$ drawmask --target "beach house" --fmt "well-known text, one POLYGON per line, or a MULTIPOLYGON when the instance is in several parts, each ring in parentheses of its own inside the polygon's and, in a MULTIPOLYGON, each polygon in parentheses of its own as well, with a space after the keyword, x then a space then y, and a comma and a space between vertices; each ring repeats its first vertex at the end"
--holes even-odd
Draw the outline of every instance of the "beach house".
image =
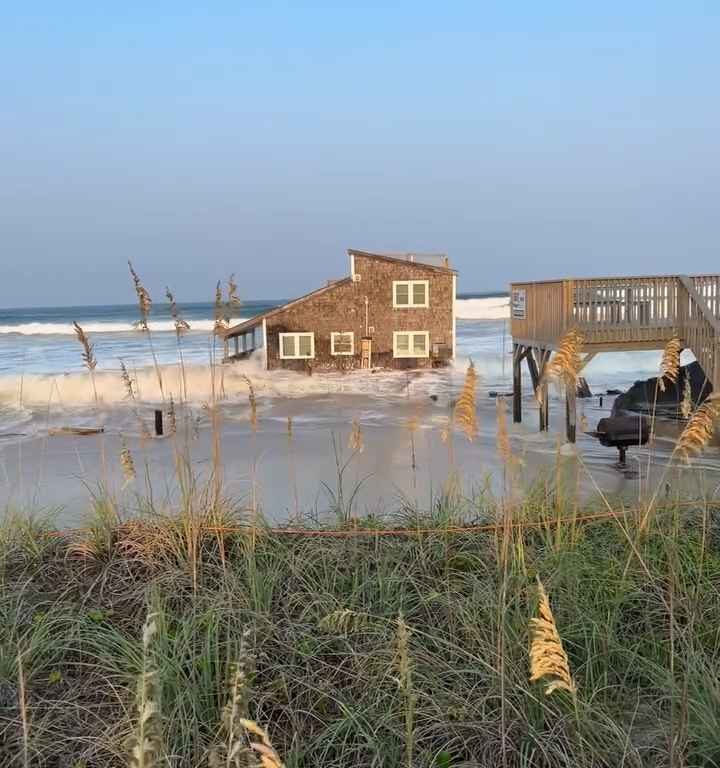
POLYGON ((266 369, 323 370, 382 367, 387 368, 425 368, 445 365, 455 356, 455 318, 456 274, 444 254, 394 253, 373 253, 350 249, 348 253, 350 264, 349 277, 333 281, 315 291, 225 330, 225 360, 230 361, 244 358, 261 349, 266 369))

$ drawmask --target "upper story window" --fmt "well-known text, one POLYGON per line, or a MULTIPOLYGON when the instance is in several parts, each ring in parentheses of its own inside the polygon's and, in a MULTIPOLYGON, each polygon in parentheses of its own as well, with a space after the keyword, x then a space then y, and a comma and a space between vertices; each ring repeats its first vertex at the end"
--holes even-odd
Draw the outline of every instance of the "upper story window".
POLYGON ((303 332, 299 333, 279 333, 280 355, 280 359, 309 359, 314 358, 315 354, 314 345, 314 333, 310 332, 303 332))
POLYGON ((429 280, 412 280, 410 281, 393 281, 393 308, 429 307, 429 280))
POLYGON ((339 355, 354 355, 354 332, 331 332, 331 354, 336 356, 339 355))

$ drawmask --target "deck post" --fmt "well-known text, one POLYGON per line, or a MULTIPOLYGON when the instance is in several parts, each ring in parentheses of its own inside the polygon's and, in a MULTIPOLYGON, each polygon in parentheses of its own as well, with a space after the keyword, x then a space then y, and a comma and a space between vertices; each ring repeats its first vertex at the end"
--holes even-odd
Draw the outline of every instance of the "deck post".
POLYGON ((576 443, 576 424, 577 420, 576 405, 576 397, 575 384, 566 384, 566 436, 569 443, 576 443))
POLYGON ((521 364, 524 348, 518 344, 513 344, 513 423, 521 423, 522 419, 522 391, 521 368, 521 364))
POLYGON ((526 358, 532 382, 535 395, 539 403, 539 427, 540 431, 547 431, 549 427, 549 414, 548 391, 547 382, 543 376, 548 355, 548 351, 542 348, 533 348, 531 347, 526 349, 526 358))
POLYGON ((540 359, 538 364, 539 372, 540 401, 539 416, 539 428, 541 432, 545 432, 549 431, 549 396, 547 379, 545 376, 545 370, 550 354, 549 350, 542 348, 537 350, 540 359))

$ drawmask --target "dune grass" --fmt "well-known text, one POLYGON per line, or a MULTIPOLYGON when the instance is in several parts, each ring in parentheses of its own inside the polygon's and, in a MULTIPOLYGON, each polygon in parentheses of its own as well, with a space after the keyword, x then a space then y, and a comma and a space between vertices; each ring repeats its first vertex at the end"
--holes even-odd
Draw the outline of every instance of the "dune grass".
MULTIPOLYGON (((557 520, 552 499, 525 505, 526 526, 514 527, 507 547, 500 540, 506 531, 450 532, 470 515, 488 522, 501 512, 488 500, 480 509, 444 499, 421 520, 425 535, 303 536, 265 530, 251 537, 240 528, 221 537, 200 510, 191 543, 182 520, 154 519, 120 525, 108 520, 94 547, 77 546, 85 533, 53 535, 47 522, 8 521, 0 538, 0 764, 9 766, 256 765, 263 754, 262 731, 286 766, 711 766, 720 764, 720 537, 716 514, 702 504, 660 508, 642 537, 612 520, 588 523, 563 536, 555 525, 530 525, 532 515, 557 520), (529 643, 537 634, 538 618, 552 617, 567 685, 546 696, 547 678, 532 683, 529 643), (151 713, 145 762, 137 763, 141 712, 151 713), (242 720, 259 729, 240 732, 242 720)), ((383 525, 405 522, 401 512, 383 525)))
MULTIPOLYGON (((562 486, 561 477, 523 488, 507 428, 505 400, 497 400, 498 452, 506 466, 502 497, 464 497, 453 467, 453 431, 462 430, 471 442, 477 435, 477 375, 472 362, 440 438, 448 444, 451 472, 445 489, 426 509, 402 500, 382 517, 358 517, 344 483, 345 470, 365 446, 360 421, 351 421, 348 460, 333 436, 338 486, 327 487, 334 529, 301 518, 293 463, 289 480, 296 498, 292 528, 268 528, 253 492, 249 509, 226 498, 222 482, 219 389, 208 404, 214 437, 210 479, 202 486, 191 470, 184 376, 177 419, 172 392, 169 413, 180 497, 177 508, 160 512, 151 496, 133 500, 133 516, 101 485, 92 500, 92 516, 84 530, 60 533, 38 515, 7 517, 0 531, 0 766, 30 768, 220 768, 346 768, 471 768, 592 768, 720 766, 720 507, 705 501, 659 500, 659 488, 634 510, 617 507, 599 493, 598 506, 586 507, 562 486)), ((711 399, 693 413, 676 450, 685 455, 703 450, 713 432, 718 402, 711 399)), ((546 373, 573 387, 580 369, 581 336, 572 331, 546 373)), ((217 321, 224 328, 239 299, 231 276, 226 303, 218 284, 217 321)), ((151 299, 130 264, 147 343, 151 299)), ((127 485, 137 476, 133 459, 125 444, 118 459, 127 485)), ((253 436, 259 427, 254 384, 245 378, 253 436)), ((93 374, 91 341, 77 328, 89 374, 93 374)), ((671 348, 662 374, 674 382, 676 355, 671 348)), ((131 402, 138 396, 124 364, 121 375, 131 402)), ((414 417, 409 424, 411 467, 415 470, 414 417)), ((288 418, 288 446, 293 448, 293 424, 288 418)))

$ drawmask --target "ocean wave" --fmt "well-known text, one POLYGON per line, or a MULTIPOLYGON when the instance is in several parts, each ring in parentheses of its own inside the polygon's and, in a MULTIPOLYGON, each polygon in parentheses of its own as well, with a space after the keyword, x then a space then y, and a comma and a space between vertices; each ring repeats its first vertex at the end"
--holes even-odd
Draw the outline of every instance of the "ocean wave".
MULTIPOLYGON (((31 322, 12 325, 0 325, 0 335, 74 335, 75 333, 72 323, 49 323, 31 322)), ((80 319, 79 323, 85 332, 91 334, 102 334, 131 333, 138 330, 132 322, 106 322, 88 321, 84 322, 80 319)), ((214 320, 210 319, 188 320, 191 331, 212 331, 214 327, 214 320)), ((156 332, 175 332, 175 327, 172 320, 161 320, 149 322, 150 330, 156 332)), ((238 318, 233 320, 233 324, 242 322, 248 318, 238 318)))
POLYGON ((472 320, 498 320, 510 318, 509 297, 489 297, 487 298, 480 298, 458 299, 456 302, 456 317, 459 319, 472 320))
MULTIPOLYGON (((456 317, 462 320, 496 320, 509 318, 509 299, 505 297, 458 299, 456 303, 456 317)), ((39 336, 74 336, 75 333, 72 322, 28 322, 13 324, 0 324, 0 335, 39 336)), ((132 321, 104 321, 79 319, 78 322, 87 334, 114 334, 131 333, 137 330, 132 321)), ((152 320, 149 324, 151 331, 158 333, 174 332, 175 328, 172 319, 152 320)), ((210 318, 188 320, 192 331, 209 332, 214 329, 214 320, 210 318)), ((235 318, 232 323, 241 323, 249 318, 235 318)))

